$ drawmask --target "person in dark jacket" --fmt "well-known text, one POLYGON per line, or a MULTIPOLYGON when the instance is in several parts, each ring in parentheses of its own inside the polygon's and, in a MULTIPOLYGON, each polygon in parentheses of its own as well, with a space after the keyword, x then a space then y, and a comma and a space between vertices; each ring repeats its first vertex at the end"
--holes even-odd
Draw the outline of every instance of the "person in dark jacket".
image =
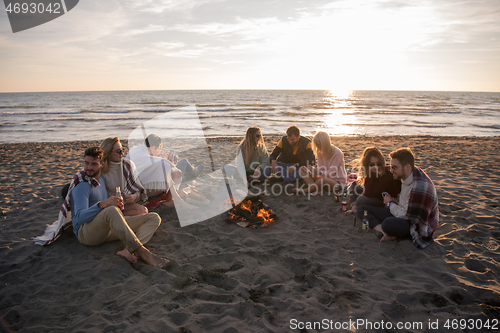
POLYGON ((381 151, 376 147, 369 147, 364 150, 362 155, 358 160, 358 175, 360 176, 352 194, 352 210, 346 212, 345 215, 356 214, 357 207, 361 205, 368 205, 380 207, 384 207, 383 198, 382 193, 387 192, 393 197, 397 197, 401 190, 401 182, 393 178, 390 167, 390 165, 386 165, 385 159, 381 151))
POLYGON ((300 136, 300 131, 298 127, 292 124, 286 131, 286 136, 282 137, 270 156, 271 168, 266 168, 264 172, 267 178, 273 173, 278 177, 281 177, 286 182, 293 182, 301 178, 299 170, 300 167, 305 166, 314 165, 315 161, 315 156, 312 148, 312 144, 310 139, 300 136))

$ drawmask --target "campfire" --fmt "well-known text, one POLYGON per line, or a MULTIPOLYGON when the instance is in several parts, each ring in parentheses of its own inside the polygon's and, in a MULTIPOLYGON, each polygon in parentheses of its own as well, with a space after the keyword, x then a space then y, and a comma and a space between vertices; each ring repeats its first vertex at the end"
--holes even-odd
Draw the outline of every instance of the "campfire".
POLYGON ((258 228, 262 228, 267 226, 274 222, 277 217, 270 207, 261 201, 262 195, 258 196, 248 197, 228 212, 228 219, 233 222, 243 227, 258 228))

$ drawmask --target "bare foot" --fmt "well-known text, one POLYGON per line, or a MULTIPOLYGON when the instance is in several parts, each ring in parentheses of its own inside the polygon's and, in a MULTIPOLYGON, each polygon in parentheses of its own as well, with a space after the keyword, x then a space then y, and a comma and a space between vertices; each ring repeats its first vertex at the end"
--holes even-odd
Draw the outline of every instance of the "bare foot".
POLYGON ((135 251, 135 252, 145 263, 154 267, 160 268, 164 268, 170 264, 171 262, 167 259, 158 256, 152 253, 146 248, 142 246, 135 251))
POLYGON ((132 254, 131 254, 126 248, 122 250, 117 252, 116 254, 125 258, 130 262, 134 264, 137 263, 138 260, 137 257, 132 254))
POLYGON ((398 237, 394 236, 390 236, 384 233, 383 237, 380 240, 380 242, 383 242, 395 240, 398 237))

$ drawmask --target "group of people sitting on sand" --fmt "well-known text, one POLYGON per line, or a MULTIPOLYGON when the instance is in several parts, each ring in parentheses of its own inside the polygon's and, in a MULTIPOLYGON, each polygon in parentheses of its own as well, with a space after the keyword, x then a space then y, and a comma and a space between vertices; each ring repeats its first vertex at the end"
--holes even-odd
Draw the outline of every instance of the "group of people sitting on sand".
MULTIPOLYGON (((185 195, 179 185, 185 177, 197 177, 203 170, 203 164, 195 168, 185 159, 175 162, 169 156, 158 156, 162 150, 162 139, 152 133, 145 139, 144 144, 131 148, 125 159, 123 148, 118 137, 105 139, 100 146, 86 149, 84 155, 84 168, 75 175, 68 188, 60 215, 59 229, 63 226, 67 211, 71 211, 73 231, 81 244, 92 246, 119 239, 125 244, 125 248, 117 253, 134 264, 139 256, 147 264, 159 267, 165 267, 170 261, 153 254, 144 246, 151 238, 161 222, 160 215, 147 211, 161 204, 196 208, 183 199, 185 195), (116 192, 117 188, 121 188, 121 197, 116 192)), ((377 147, 365 148, 358 164, 358 177, 351 187, 353 194, 352 209, 346 213, 363 217, 366 211, 370 227, 380 233, 382 242, 399 237, 411 237, 417 248, 424 248, 432 242, 432 235, 438 224, 437 194, 432 182, 422 170, 414 165, 414 156, 410 149, 404 148, 392 152, 390 165, 386 163, 383 155, 377 147)), ((297 194, 321 194, 326 190, 341 194, 346 191, 347 177, 343 152, 333 145, 327 132, 318 132, 311 140, 301 135, 298 127, 290 126, 270 155, 266 149, 261 130, 257 127, 249 127, 236 152, 243 157, 248 185, 252 186, 267 179, 271 182, 281 181, 298 184, 301 178, 306 186, 293 188, 297 194)), ((49 244, 60 235, 60 230, 56 230, 45 244, 49 244)))
MULTIPOLYGON (((415 165, 415 158, 410 148, 402 148, 390 153, 391 162, 387 165, 383 155, 377 147, 367 147, 357 161, 358 172, 349 192, 353 194, 351 198, 352 209, 344 213, 348 215, 355 214, 360 218, 368 218, 369 227, 379 233, 381 242, 399 238, 412 238, 414 244, 419 248, 426 248, 432 241, 432 235, 437 227, 439 219, 437 193, 434 185, 426 173, 415 165)), ((291 126, 286 130, 286 135, 281 138, 271 154, 267 152, 261 131, 258 127, 250 127, 239 147, 245 163, 246 174, 250 184, 267 179, 273 181, 295 182, 301 178, 304 182, 305 188, 294 188, 295 193, 319 194, 326 190, 338 194, 346 193, 348 181, 343 152, 332 144, 328 134, 320 131, 315 134, 312 141, 300 135, 299 127, 291 126)))

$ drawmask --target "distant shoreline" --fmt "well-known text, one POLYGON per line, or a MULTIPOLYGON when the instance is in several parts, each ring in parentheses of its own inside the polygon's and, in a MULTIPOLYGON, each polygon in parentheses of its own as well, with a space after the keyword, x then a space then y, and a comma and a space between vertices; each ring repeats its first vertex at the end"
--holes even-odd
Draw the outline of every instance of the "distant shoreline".
MULTIPOLYGON (((158 89, 136 90, 87 90, 47 91, 2 91, 0 94, 43 93, 73 93, 104 92, 136 92, 153 91, 157 92, 166 91, 170 92, 187 91, 336 91, 331 89, 233 89, 227 88, 229 89, 158 89)), ((473 91, 465 90, 461 91, 459 90, 455 91, 451 90, 420 90, 376 89, 345 89, 348 91, 355 91, 362 92, 360 91, 373 92, 430 92, 434 93, 438 92, 451 93, 500 93, 500 91, 473 91)))

